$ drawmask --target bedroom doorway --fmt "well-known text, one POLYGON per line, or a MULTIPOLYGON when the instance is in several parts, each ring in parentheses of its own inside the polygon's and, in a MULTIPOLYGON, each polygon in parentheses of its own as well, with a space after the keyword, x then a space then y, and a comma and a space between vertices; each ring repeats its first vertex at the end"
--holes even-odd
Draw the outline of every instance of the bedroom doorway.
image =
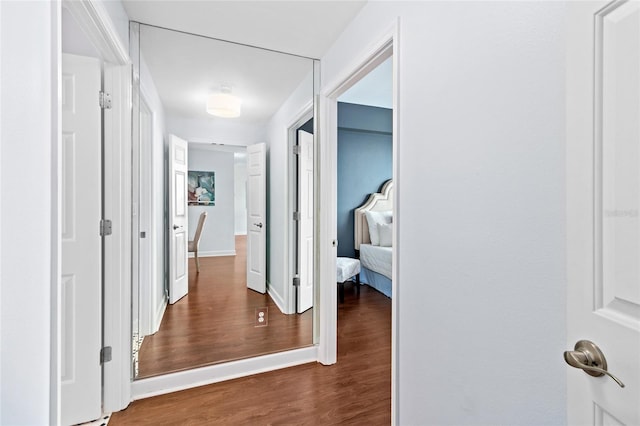
MULTIPOLYGON (((320 204, 330 209, 330 216, 320 221, 320 226, 328 231, 321 232, 320 255, 321 269, 326 277, 322 282, 321 300, 326 306, 324 323, 334 323, 343 343, 367 330, 367 338, 361 341, 376 357, 375 364, 371 364, 370 374, 388 385, 389 393, 382 399, 395 419, 397 362, 396 351, 397 325, 397 257, 398 202, 393 192, 398 190, 397 88, 398 84, 397 26, 394 26, 377 41, 359 51, 355 64, 344 68, 332 79, 338 83, 323 90, 325 120, 322 128, 327 139, 320 156, 326 160, 321 171, 323 175, 320 204), (370 197, 374 199, 387 197, 383 206, 374 201, 372 210, 379 212, 380 222, 372 223, 372 232, 378 231, 375 248, 387 250, 387 276, 383 273, 363 266, 360 242, 371 245, 369 227, 359 234, 356 228, 355 209, 362 206, 370 197), (352 279, 344 282, 344 302, 340 303, 338 296, 340 285, 336 280, 338 260, 342 263, 345 257, 349 264, 356 260, 360 268, 359 278, 369 281, 371 276, 384 278, 387 288, 375 288, 375 280, 359 285, 352 279), (378 224, 383 229, 384 247, 380 247, 378 224), (354 187, 360 184, 370 186, 355 193, 354 187), (385 104, 371 100, 377 97, 385 98, 384 92, 387 100, 385 104), (376 325, 374 329, 367 328, 374 320, 376 325)), ((339 350, 347 344, 338 344, 338 333, 323 335, 321 331, 320 342, 326 345, 326 358, 320 361, 327 364, 347 359, 350 355, 339 350)), ((357 274, 348 273, 347 278, 357 274)))

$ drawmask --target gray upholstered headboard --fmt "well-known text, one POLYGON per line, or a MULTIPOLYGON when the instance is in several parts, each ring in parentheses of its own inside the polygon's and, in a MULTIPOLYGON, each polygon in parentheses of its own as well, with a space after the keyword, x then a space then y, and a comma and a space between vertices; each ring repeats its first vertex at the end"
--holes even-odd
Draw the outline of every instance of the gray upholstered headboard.
POLYGON ((354 211, 354 246, 355 250, 360 250, 360 244, 366 244, 370 243, 370 239, 365 211, 388 211, 393 210, 393 180, 388 180, 383 185, 380 193, 372 193, 364 203, 354 211))

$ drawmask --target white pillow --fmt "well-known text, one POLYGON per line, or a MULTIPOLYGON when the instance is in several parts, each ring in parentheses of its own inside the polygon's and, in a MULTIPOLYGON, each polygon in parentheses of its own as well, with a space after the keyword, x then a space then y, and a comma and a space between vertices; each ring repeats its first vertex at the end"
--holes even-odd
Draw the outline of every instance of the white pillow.
POLYGON ((371 244, 376 246, 380 245, 379 240, 379 235, 377 227, 378 223, 384 224, 388 224, 392 222, 392 211, 365 211, 365 216, 366 216, 371 244))
POLYGON ((384 224, 378 223, 377 225, 379 236, 379 245, 382 247, 391 247, 392 245, 393 234, 392 229, 392 224, 384 224))

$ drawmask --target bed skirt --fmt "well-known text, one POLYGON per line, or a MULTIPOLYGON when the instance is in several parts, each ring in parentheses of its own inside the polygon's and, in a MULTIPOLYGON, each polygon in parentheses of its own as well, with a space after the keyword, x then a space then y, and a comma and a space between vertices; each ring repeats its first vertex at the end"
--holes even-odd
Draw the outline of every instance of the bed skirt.
POLYGON ((360 274, 360 280, 361 284, 367 284, 385 295, 390 298, 392 297, 392 281, 384 275, 378 273, 364 267, 362 267, 360 274))

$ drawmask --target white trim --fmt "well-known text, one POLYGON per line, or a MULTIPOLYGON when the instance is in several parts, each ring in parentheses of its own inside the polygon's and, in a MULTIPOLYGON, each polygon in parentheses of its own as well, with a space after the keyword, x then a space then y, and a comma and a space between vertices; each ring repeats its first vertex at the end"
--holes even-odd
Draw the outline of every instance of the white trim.
POLYGON ((398 389, 397 384, 398 364, 398 300, 400 296, 398 290, 399 274, 397 268, 400 251, 398 247, 398 217, 401 184, 398 179, 399 161, 399 116, 398 112, 399 100, 399 33, 400 21, 397 17, 389 28, 381 33, 381 36, 368 46, 364 47, 351 63, 344 67, 331 84, 325 85, 320 97, 320 108, 321 132, 325 142, 320 145, 320 160, 322 183, 320 190, 320 205, 324 207, 320 212, 320 270, 320 335, 318 353, 320 362, 324 364, 333 364, 337 360, 337 291, 335 283, 335 266, 337 249, 331 243, 336 238, 337 184, 337 98, 383 61, 392 55, 393 65, 393 177, 395 190, 394 199, 393 243, 394 255, 392 275, 392 405, 392 424, 398 424, 398 389))
POLYGON ((123 65, 130 63, 127 46, 123 45, 111 20, 100 0, 62 0, 63 5, 75 19, 84 33, 98 51, 102 59, 106 62, 123 65))
POLYGON ((270 283, 267 283, 267 292, 273 301, 278 307, 283 314, 290 314, 295 313, 295 309, 292 313, 292 311, 288 311, 285 309, 286 305, 284 299, 270 283))
POLYGON ((163 316, 164 316, 166 309, 168 305, 168 300, 165 296, 162 302, 157 309, 154 317, 154 321, 152 325, 151 332, 150 334, 154 334, 159 330, 163 316))
POLYGON ((61 296, 61 290, 62 250, 61 246, 62 194, 61 188, 62 152, 61 138, 62 120, 62 114, 59 106, 61 102, 61 77, 62 73, 61 54, 62 45, 61 38, 62 7, 59 0, 55 0, 51 3, 52 15, 51 38, 52 42, 51 54, 52 71, 52 96, 51 101, 52 139, 51 162, 52 166, 51 177, 51 260, 51 333, 51 347, 50 410, 50 424, 60 424, 61 418, 61 372, 61 313, 60 308, 62 303, 61 296))
MULTIPOLYGON (((313 100, 302 107, 293 117, 293 118, 287 126, 287 180, 288 178, 285 197, 288 201, 287 218, 287 226, 285 226, 285 239, 288 243, 288 252, 285 258, 285 267, 287 283, 292 283, 295 273, 295 266, 297 253, 295 249, 296 245, 295 239, 297 222, 292 219, 292 215, 296 208, 296 198, 297 190, 296 186, 295 163, 297 159, 293 152, 293 148, 297 139, 297 129, 311 119, 314 118, 313 100)), ((288 308, 282 312, 291 313, 296 313, 296 293, 293 285, 285 285, 286 290, 283 301, 283 306, 288 308)))
MULTIPOLYGON (((198 252, 198 256, 199 258, 206 257, 211 257, 232 256, 236 256, 236 250, 220 250, 216 251, 200 251, 198 252)), ((189 258, 193 258, 195 257, 194 253, 190 252, 188 255, 189 258)))
POLYGON ((294 350, 213 365, 134 381, 132 385, 132 397, 136 400, 196 387, 216 383, 233 379, 308 363, 317 362, 317 348, 314 346, 294 350))

